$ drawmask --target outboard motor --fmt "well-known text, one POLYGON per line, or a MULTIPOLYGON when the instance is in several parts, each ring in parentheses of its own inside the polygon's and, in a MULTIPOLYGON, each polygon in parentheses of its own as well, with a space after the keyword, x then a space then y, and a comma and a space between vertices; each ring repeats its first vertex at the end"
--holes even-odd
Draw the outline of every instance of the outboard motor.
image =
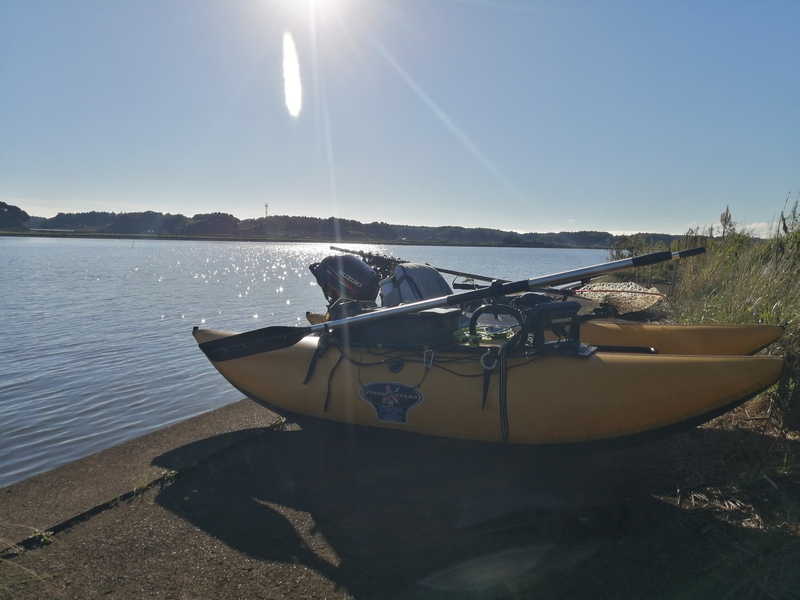
POLYGON ((340 256, 328 256, 318 263, 311 264, 309 268, 320 286, 327 300, 332 304, 340 300, 347 300, 361 302, 374 302, 378 294, 379 276, 364 262, 355 256, 347 255, 340 256))

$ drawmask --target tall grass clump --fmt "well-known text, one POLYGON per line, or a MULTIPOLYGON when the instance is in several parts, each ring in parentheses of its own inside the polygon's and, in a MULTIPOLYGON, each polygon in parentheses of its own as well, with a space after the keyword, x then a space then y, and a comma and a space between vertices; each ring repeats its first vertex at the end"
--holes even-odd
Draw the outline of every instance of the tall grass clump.
MULTIPOLYGON (((666 317, 670 321, 678 323, 713 324, 742 324, 761 323, 782 325, 785 329, 785 335, 768 349, 768 353, 785 356, 786 366, 781 382, 768 394, 771 414, 784 426, 797 430, 800 425, 800 214, 797 200, 790 209, 785 208, 765 239, 759 238, 733 220, 729 209, 722 213, 719 226, 700 230, 690 230, 671 250, 702 246, 706 248, 705 254, 661 265, 659 270, 644 274, 646 284, 656 281, 669 286, 669 300, 666 317)), ((646 248, 629 241, 627 246, 612 251, 612 256, 621 257, 665 248, 646 248)))

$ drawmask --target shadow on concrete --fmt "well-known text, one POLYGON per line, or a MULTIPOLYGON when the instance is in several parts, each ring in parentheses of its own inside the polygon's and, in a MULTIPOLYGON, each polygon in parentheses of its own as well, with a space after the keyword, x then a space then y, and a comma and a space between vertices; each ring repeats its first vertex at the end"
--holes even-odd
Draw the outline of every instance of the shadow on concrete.
MULTIPOLYGON (((156 458, 155 466, 183 471, 157 495, 157 503, 255 560, 310 567, 356 598, 487 598, 530 597, 534 591, 547 597, 671 597, 669 591, 684 590, 686 597, 720 597, 721 591, 751 581, 718 583, 716 572, 702 569, 716 543, 727 536, 741 543, 758 545, 765 534, 736 527, 711 510, 680 508, 662 499, 675 492, 676 481, 684 481, 676 438, 642 447, 600 454, 570 455, 540 449, 449 440, 394 431, 351 427, 322 422, 276 431, 264 429, 208 438, 156 458), (195 444, 225 449, 187 470, 183 457, 197 454, 195 444)), ((710 447, 733 442, 729 432, 691 433, 679 439, 710 447)), ((793 539, 780 535, 769 542, 789 544, 793 539)), ((721 571, 736 574, 736 568, 721 571)))

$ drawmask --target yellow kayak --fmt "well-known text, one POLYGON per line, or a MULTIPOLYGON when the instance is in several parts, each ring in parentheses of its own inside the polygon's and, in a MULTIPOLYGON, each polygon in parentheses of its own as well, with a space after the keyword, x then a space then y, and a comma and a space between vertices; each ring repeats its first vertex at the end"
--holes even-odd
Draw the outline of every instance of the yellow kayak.
POLYGON ((783 335, 784 329, 776 325, 692 325, 656 324, 628 322, 614 322, 599 320, 587 320, 580 324, 580 341, 594 346, 629 347, 645 347, 652 348, 662 354, 725 355, 750 355, 764 349, 783 335))
MULTIPOLYGON (((211 362, 232 385, 249 397, 281 414, 310 416, 344 423, 387 428, 460 439, 542 445, 609 442, 640 443, 703 423, 766 390, 780 379, 784 360, 770 356, 746 356, 778 332, 772 329, 753 343, 732 345, 740 337, 735 330, 694 328, 686 344, 669 345, 652 340, 675 338, 675 326, 635 326, 622 328, 606 324, 583 324, 597 340, 610 335, 614 345, 641 345, 639 336, 647 332, 647 346, 662 346, 658 353, 591 351, 565 353, 524 350, 505 354, 492 347, 451 346, 440 349, 388 349, 332 343, 321 349, 320 336, 312 334, 279 349, 211 362), (695 354, 676 354, 674 350, 690 351, 704 340, 703 330, 719 333, 719 343, 695 354), (738 352, 723 355, 726 347, 738 352)), ((236 335, 227 332, 196 329, 193 334, 200 345, 236 335)))
POLYGON ((194 338, 217 370, 242 393, 280 413, 461 439, 536 445, 639 443, 705 422, 762 392, 780 380, 783 358, 754 354, 782 335, 780 326, 675 326, 584 320, 579 301, 553 301, 535 290, 580 282, 621 270, 702 254, 702 247, 678 252, 661 252, 514 282, 493 281, 490 286, 453 295, 436 270, 423 265, 383 280, 372 269, 352 256, 329 257, 310 266, 329 303, 325 322, 309 314, 310 327, 268 327, 239 334, 194 328, 194 338), (374 303, 380 287, 383 307, 374 303))

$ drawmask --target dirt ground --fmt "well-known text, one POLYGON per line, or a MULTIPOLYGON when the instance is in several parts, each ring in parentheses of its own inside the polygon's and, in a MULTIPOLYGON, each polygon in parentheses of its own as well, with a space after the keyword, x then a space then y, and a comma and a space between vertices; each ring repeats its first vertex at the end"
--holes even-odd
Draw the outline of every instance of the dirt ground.
POLYGON ((635 448, 599 454, 566 454, 529 448, 465 442, 324 423, 224 434, 191 443, 217 447, 207 459, 188 467, 180 460, 187 447, 159 455, 152 463, 169 474, 53 533, 43 532, 22 547, 9 547, 0 558, 0 598, 344 598, 367 599, 572 598, 800 598, 800 483, 795 462, 799 442, 776 439, 765 431, 741 429, 729 421, 635 448), (237 435, 230 445, 220 437, 237 435))

